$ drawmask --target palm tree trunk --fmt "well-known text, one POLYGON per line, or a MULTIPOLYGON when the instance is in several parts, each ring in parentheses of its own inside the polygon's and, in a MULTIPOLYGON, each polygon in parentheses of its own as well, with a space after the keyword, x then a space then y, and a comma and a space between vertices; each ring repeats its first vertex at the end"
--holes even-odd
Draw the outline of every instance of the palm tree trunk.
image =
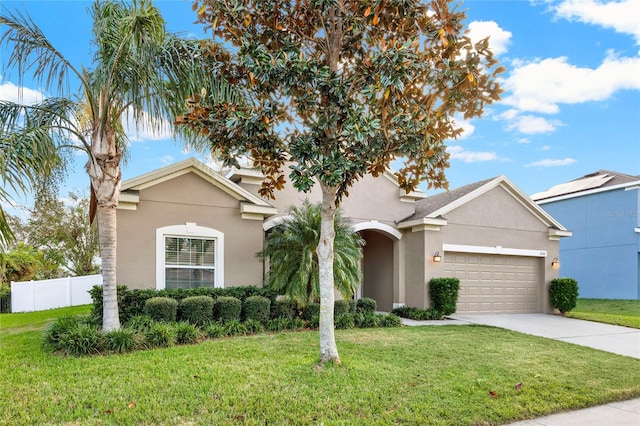
POLYGON ((321 225, 320 238, 317 250, 319 270, 320 304, 319 326, 320 342, 320 364, 331 362, 341 364, 335 340, 334 325, 334 273, 333 269, 334 263, 334 240, 335 236, 334 221, 337 208, 335 202, 337 187, 328 187, 321 182, 322 194, 321 225))
POLYGON ((109 331, 120 328, 119 313, 117 298, 116 263, 116 250, 117 246, 116 229, 116 208, 114 207, 98 203, 97 210, 97 215, 99 231, 99 243, 102 262, 103 290, 103 331, 109 331))

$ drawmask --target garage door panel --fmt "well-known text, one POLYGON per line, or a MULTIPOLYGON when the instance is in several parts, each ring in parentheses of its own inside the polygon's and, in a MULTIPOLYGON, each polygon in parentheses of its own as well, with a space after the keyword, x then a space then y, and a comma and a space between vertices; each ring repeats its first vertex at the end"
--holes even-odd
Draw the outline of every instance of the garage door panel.
POLYGON ((457 312, 463 313, 500 312, 539 312, 539 296, 538 259, 530 257, 452 253, 448 253, 445 257, 445 273, 460 279, 459 301, 457 307, 457 312))

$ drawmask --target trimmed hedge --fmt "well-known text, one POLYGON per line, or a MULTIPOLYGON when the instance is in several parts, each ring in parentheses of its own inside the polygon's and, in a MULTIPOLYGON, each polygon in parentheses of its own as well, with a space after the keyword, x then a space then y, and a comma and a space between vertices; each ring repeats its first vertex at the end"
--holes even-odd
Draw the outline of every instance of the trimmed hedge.
POLYGON ((271 301, 267 298, 262 296, 251 296, 246 298, 243 304, 243 318, 245 321, 252 320, 258 321, 263 324, 266 324, 270 318, 271 301))
POLYGON ((334 318, 338 318, 342 315, 350 313, 350 306, 348 301, 346 300, 336 300, 334 303, 334 318))
POLYGON ((149 316, 155 321, 166 322, 175 322, 177 317, 178 300, 166 297, 155 297, 147 300, 144 307, 144 313, 149 316))
POLYGON ((223 322, 235 321, 240 321, 241 318, 242 304, 241 300, 235 297, 227 296, 217 298, 214 305, 214 316, 216 320, 223 322))
MULTIPOLYGON (((125 323, 131 318, 138 315, 144 314, 144 306, 147 300, 153 297, 169 297, 179 301, 187 297, 198 296, 208 296, 214 299, 221 297, 235 297, 243 301, 248 297, 257 295, 267 297, 273 303, 277 295, 274 291, 266 288, 261 288, 254 286, 247 286, 220 288, 165 289, 164 290, 148 289, 128 289, 128 287, 120 284, 117 289, 120 322, 125 323)), ((93 301, 91 316, 94 323, 98 324, 102 323, 102 286, 94 286, 89 292, 93 301)))
POLYGON ((213 318, 213 312, 214 300, 209 296, 192 296, 182 299, 179 304, 181 320, 196 325, 202 325, 210 322, 213 318))
POLYGON ((307 321, 312 321, 314 317, 319 317, 320 309, 320 305, 317 303, 310 303, 308 304, 302 308, 302 318, 307 321))
POLYGON ((422 321, 425 320, 438 320, 442 319, 443 315, 442 313, 432 308, 430 309, 422 309, 415 307, 410 307, 406 306, 404 307, 394 308, 391 313, 400 317, 409 319, 422 321))
POLYGON ((570 311, 576 307, 578 295, 578 281, 572 278, 561 277, 552 280, 549 289, 550 302, 552 306, 560 311, 562 315, 570 311))
POLYGON ((296 302, 292 300, 277 300, 271 304, 271 319, 281 318, 292 319, 298 317, 298 307, 296 302))
POLYGON ((356 309, 357 312, 374 313, 376 313, 375 312, 377 308, 377 303, 374 299, 366 297, 364 297, 357 300, 356 309))
POLYGON ((432 308, 444 315, 449 315, 455 312, 457 306, 459 286, 459 279, 455 278, 432 278, 429 282, 429 293, 432 303, 432 308))

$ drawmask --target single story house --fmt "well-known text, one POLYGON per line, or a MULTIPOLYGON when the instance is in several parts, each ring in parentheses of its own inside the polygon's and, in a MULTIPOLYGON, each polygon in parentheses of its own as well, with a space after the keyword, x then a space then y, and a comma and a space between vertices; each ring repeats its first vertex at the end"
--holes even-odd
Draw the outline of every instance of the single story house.
POLYGON ((569 182, 557 185, 545 191, 532 195, 533 199, 547 212, 557 218, 573 231, 573 237, 562 241, 560 245, 561 274, 578 280, 580 297, 589 298, 620 299, 640 300, 640 220, 638 214, 640 207, 640 177, 606 170, 601 170, 569 182))
MULTIPOLYGON (((395 177, 389 172, 377 178, 366 176, 354 185, 342 203, 343 214, 351 220, 352 226, 366 241, 362 263, 364 279, 358 297, 371 297, 377 301, 379 309, 386 310, 405 305, 424 308, 429 306, 428 283, 432 277, 454 276, 461 280, 458 312, 549 312, 548 283, 559 274, 551 262, 559 256, 559 239, 572 234, 535 203, 503 175, 430 197, 420 191, 406 193, 398 187, 395 177)), ((307 194, 298 192, 290 185, 276 194, 276 200, 267 200, 257 196, 262 176, 251 169, 232 170, 225 177, 196 159, 189 159, 123 182, 117 215, 118 225, 117 271, 119 283, 134 288, 168 288, 175 287, 261 285, 267 268, 255 255, 263 246, 265 232, 286 219, 288 207, 299 203, 306 198, 313 202, 320 201, 320 190, 315 188, 307 194)))

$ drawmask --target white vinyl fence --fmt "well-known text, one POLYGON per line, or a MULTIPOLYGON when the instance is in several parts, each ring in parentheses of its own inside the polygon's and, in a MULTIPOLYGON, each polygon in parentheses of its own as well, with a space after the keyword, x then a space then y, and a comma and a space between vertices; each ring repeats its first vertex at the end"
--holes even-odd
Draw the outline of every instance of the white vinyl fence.
POLYGON ((19 282, 11 282, 11 312, 31 312, 63 307, 80 305, 93 303, 88 291, 95 285, 102 285, 102 274, 88 276, 72 277, 37 281, 19 282))

